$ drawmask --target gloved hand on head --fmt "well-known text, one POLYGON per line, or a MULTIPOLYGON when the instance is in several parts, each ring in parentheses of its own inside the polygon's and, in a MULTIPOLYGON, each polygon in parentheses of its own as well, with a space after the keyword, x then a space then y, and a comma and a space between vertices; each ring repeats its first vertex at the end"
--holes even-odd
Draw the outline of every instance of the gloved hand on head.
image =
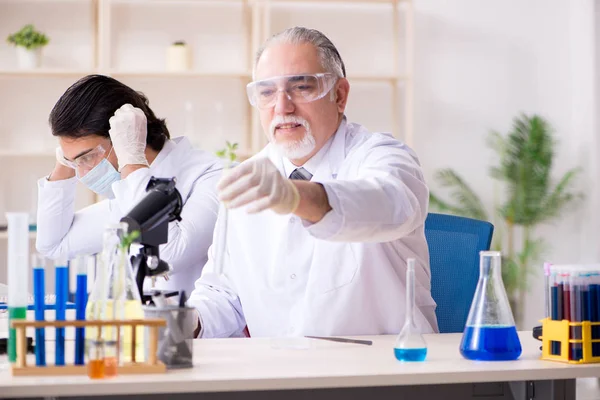
POLYGON ((220 200, 229 208, 235 208, 248 205, 247 212, 256 213, 270 208, 278 214, 286 214, 293 213, 298 207, 300 200, 300 194, 292 181, 283 176, 272 162, 267 158, 258 158, 244 162, 224 175, 217 186, 220 200))
POLYGON ((141 109, 133 107, 131 104, 125 104, 119 108, 109 120, 110 126, 109 134, 112 142, 113 148, 118 160, 119 172, 127 165, 144 165, 149 166, 145 153, 147 136, 147 120, 145 114, 141 109))

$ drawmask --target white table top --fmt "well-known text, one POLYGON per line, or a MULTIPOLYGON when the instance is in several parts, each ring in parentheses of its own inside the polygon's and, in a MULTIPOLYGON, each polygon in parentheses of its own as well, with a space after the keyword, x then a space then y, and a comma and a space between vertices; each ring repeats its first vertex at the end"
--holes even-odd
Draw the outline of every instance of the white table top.
MULTIPOLYGON (((521 332, 520 337, 524 351, 519 360, 510 362, 474 362, 462 358, 458 350, 461 334, 425 335, 428 346, 427 361, 419 363, 400 363, 393 357, 394 336, 366 337, 374 341, 372 346, 340 343, 309 339, 296 339, 310 344, 303 349, 277 348, 273 339, 207 339, 194 341, 194 369, 169 371, 165 374, 120 376, 109 380, 93 381, 84 376, 50 377, 13 377, 6 367, 0 371, 0 397, 168 393, 233 391, 376 386, 438 384, 477 382, 564 379, 600 376, 600 364, 574 365, 539 360, 541 342, 531 338, 531 332, 521 332)), ((2 356, 0 363, 6 366, 6 356, 2 356)))

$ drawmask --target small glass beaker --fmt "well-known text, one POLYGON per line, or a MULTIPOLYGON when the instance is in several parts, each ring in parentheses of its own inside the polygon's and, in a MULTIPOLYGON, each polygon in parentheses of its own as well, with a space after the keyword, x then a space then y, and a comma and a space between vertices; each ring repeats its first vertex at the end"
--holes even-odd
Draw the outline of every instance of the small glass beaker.
POLYGON ((112 377, 117 376, 118 358, 118 352, 117 341, 110 340, 105 342, 104 351, 104 373, 105 377, 112 377))
POLYGON ((92 379, 100 379, 104 378, 105 374, 104 357, 104 340, 88 340, 88 376, 92 379))
POLYGON ((193 332, 192 328, 185 325, 187 321, 194 320, 187 313, 194 313, 196 316, 196 310, 192 307, 167 306, 161 307, 144 307, 144 317, 150 319, 165 319, 168 325, 159 329, 158 337, 157 358, 165 364, 168 369, 193 368, 193 332))

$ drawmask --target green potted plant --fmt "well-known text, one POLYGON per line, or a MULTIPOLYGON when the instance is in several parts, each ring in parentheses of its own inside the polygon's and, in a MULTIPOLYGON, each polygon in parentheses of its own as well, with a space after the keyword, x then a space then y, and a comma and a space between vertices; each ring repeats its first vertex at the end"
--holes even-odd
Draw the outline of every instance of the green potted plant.
POLYGON ((579 168, 570 169, 557 179, 552 178, 556 144, 550 124, 540 116, 521 115, 514 119, 511 131, 506 136, 493 131, 489 137, 488 144, 498 155, 499 163, 490 169, 490 176, 499 183, 502 195, 495 198, 491 218, 478 195, 457 172, 451 169, 445 169, 437 172, 435 178, 443 188, 450 189, 451 201, 444 200, 436 193, 430 193, 430 205, 432 210, 494 222, 495 228, 492 249, 501 250, 503 254, 502 267, 503 280, 517 324, 523 323, 525 296, 531 276, 537 271, 541 271, 548 247, 544 239, 536 235, 536 227, 554 221, 583 198, 583 193, 574 190, 575 179, 580 172, 579 168))
POLYGON ((41 55, 43 47, 47 45, 49 41, 49 39, 44 33, 37 31, 32 24, 29 24, 24 26, 21 30, 8 36, 7 42, 16 46, 17 55, 19 67, 26 69, 33 69, 38 68, 41 64, 41 55))

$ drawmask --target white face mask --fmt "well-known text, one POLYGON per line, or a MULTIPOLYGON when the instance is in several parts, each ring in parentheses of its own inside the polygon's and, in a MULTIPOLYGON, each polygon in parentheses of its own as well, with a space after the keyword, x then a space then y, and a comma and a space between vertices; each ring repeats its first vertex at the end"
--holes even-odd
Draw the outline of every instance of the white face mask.
POLYGON ((120 174, 105 157, 101 162, 97 165, 85 175, 78 180, 91 190, 98 194, 106 197, 110 199, 114 199, 114 194, 112 190, 112 183, 119 181, 121 178, 120 174))
POLYGON ((269 131, 269 139, 270 141, 280 154, 289 159, 300 159, 309 155, 314 149, 316 145, 316 141, 312 133, 310 125, 303 117, 293 116, 277 116, 272 120, 269 131), (305 130, 305 134, 302 139, 295 141, 286 141, 282 143, 277 143, 274 135, 276 126, 280 124, 285 124, 287 123, 293 123, 302 125, 305 130))

